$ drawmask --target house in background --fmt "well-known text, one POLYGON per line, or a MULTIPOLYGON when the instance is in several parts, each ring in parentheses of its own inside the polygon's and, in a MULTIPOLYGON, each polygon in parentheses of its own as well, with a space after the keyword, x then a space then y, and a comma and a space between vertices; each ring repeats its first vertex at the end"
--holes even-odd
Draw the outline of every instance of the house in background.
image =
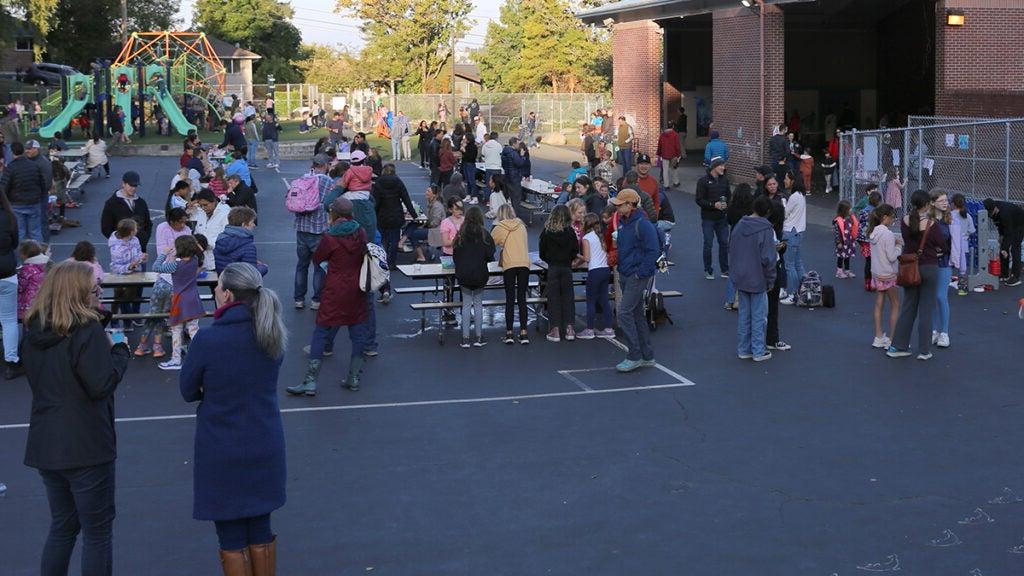
POLYGON ((253 99, 253 68, 255 61, 261 59, 260 55, 212 36, 207 36, 210 46, 221 61, 225 68, 225 87, 226 95, 236 94, 244 101, 253 99))
POLYGON ((455 66, 455 94, 460 95, 468 95, 472 93, 481 91, 482 87, 482 83, 478 66, 470 63, 457 63, 455 66))
POLYGON ((5 39, 5 44, 0 51, 0 72, 8 72, 12 73, 19 69, 27 69, 35 62, 34 51, 36 34, 32 26, 23 20, 16 18, 9 18, 11 37, 5 39))

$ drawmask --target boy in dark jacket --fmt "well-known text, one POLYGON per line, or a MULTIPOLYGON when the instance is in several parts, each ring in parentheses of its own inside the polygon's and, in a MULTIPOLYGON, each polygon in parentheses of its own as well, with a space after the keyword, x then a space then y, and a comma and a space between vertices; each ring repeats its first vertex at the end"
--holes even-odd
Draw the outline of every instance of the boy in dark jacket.
POLYGON ((618 228, 614 235, 618 256, 617 269, 620 279, 622 294, 618 312, 618 321, 627 349, 627 357, 615 367, 620 372, 629 372, 641 367, 656 366, 644 306, 644 299, 657 269, 657 260, 660 254, 660 247, 656 228, 639 208, 641 200, 639 194, 631 189, 625 189, 609 202, 617 207, 619 220, 618 228))
POLYGON ((1002 277, 1006 279, 1006 286, 1016 286, 1021 284, 1021 245, 1024 240, 1024 209, 1009 202, 984 199, 983 204, 991 219, 996 224, 1000 238, 1000 248, 1002 277))
POLYGON ((228 215, 228 225, 216 240, 214 249, 216 270, 219 275, 229 264, 236 262, 245 262, 257 268, 264 277, 268 271, 268 266, 258 260, 253 231, 256 226, 256 213, 250 207, 238 206, 231 209, 228 215))
POLYGON ((772 225, 767 218, 772 211, 772 201, 765 196, 759 196, 753 201, 754 214, 742 218, 732 231, 729 247, 729 256, 731 264, 731 279, 739 294, 739 334, 738 357, 742 359, 753 359, 758 362, 770 359, 772 354, 767 350, 765 341, 768 310, 768 291, 776 282, 777 242, 772 225))
POLYGON ((719 263, 722 277, 728 278, 729 272, 729 229, 726 217, 726 213, 731 194, 729 183, 725 176, 725 160, 718 158, 712 161, 708 173, 697 182, 695 199, 701 210, 701 220, 703 236, 703 261, 706 279, 713 280, 714 274, 712 263, 712 247, 716 236, 719 246, 719 263))
POLYGON ((227 177, 226 181, 228 192, 226 199, 226 203, 233 208, 236 207, 249 207, 255 214, 257 210, 257 204, 255 192, 243 182, 238 174, 233 174, 227 177))

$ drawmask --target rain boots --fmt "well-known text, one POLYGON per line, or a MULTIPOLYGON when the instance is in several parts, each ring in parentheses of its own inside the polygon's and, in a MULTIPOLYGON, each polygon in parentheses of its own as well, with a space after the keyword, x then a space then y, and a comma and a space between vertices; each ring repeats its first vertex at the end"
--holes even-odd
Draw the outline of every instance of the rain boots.
POLYGON ((309 359, 303 382, 298 385, 285 388, 289 394, 296 395, 316 396, 317 381, 321 367, 322 360, 317 359, 309 359))
POLYGON ((274 576, 276 571, 276 537, 270 543, 257 545, 250 545, 248 549, 252 564, 252 576, 274 576))
POLYGON ((253 570, 253 566, 250 555, 250 548, 238 550, 219 550, 220 559, 224 576, 255 576, 253 570))
POLYGON ((365 361, 364 356, 360 354, 352 357, 350 361, 350 365, 347 377, 343 382, 343 386, 352 391, 358 391, 360 387, 359 381, 361 370, 365 361))

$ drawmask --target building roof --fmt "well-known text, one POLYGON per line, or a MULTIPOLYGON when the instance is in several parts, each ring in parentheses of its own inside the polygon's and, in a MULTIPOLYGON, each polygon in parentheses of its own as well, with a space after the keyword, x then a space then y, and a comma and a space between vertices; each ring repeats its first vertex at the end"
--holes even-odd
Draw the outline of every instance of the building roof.
MULTIPOLYGON (((741 7, 739 0, 619 0, 601 6, 576 13, 576 17, 588 24, 604 24, 609 18, 616 23, 684 17, 708 13, 723 9, 741 7)), ((810 2, 816 0, 762 0, 767 4, 777 5, 801 2, 810 2)))
POLYGON ((222 61, 227 59, 242 60, 256 60, 261 59, 261 56, 248 50, 211 36, 207 35, 206 37, 215 53, 222 61))
POLYGON ((479 69, 476 64, 455 64, 455 75, 460 78, 474 83, 481 84, 481 79, 479 69))

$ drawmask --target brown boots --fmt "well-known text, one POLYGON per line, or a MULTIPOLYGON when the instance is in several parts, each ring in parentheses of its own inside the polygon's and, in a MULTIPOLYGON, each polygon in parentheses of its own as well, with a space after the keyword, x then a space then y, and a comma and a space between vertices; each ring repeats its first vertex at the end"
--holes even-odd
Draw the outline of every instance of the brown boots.
POLYGON ((276 538, 269 544, 253 545, 241 550, 220 550, 219 552, 224 576, 275 576, 276 567, 276 538))

